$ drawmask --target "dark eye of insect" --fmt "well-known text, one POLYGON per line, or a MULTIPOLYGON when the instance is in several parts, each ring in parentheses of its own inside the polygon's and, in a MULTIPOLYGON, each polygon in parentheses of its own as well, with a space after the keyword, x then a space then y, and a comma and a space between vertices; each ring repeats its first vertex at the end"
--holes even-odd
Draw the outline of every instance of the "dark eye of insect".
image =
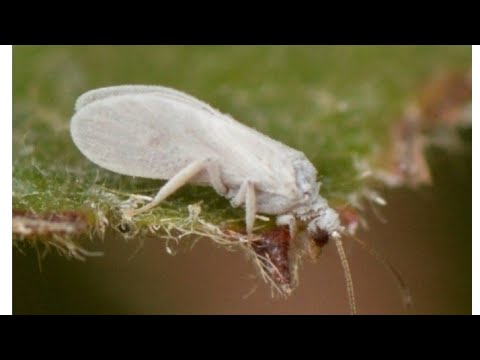
POLYGON ((319 229, 312 237, 314 241, 317 246, 322 247, 327 244, 329 239, 329 235, 326 231, 319 229))

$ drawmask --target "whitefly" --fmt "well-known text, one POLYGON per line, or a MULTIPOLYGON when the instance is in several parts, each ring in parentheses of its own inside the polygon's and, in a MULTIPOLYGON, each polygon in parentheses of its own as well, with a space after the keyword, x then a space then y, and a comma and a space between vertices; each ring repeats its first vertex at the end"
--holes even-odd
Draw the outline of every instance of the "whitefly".
POLYGON ((339 238, 342 231, 338 215, 319 193, 321 183, 317 181, 317 171, 303 153, 246 126, 197 99, 180 91, 160 86, 139 86, 127 85, 96 89, 81 95, 76 102, 75 113, 71 121, 71 133, 74 143, 85 156, 94 163, 104 168, 120 174, 147 178, 168 180, 151 202, 140 208, 127 210, 127 215, 134 216, 149 210, 186 184, 210 186, 220 195, 230 200, 232 207, 244 206, 247 233, 252 237, 256 212, 277 216, 277 225, 288 225, 293 240, 299 227, 305 228, 308 235, 313 239, 326 237, 335 239, 344 264, 344 255, 339 238))

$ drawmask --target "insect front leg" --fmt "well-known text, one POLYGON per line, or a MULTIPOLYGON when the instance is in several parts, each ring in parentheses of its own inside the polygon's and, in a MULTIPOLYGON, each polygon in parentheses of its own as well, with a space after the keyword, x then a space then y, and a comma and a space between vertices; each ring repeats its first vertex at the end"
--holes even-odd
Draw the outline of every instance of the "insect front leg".
POLYGON ((185 167, 169 180, 159 191, 151 202, 144 206, 140 208, 136 209, 130 209, 125 211, 124 214, 127 216, 134 216, 149 210, 157 205, 166 198, 187 183, 200 172, 208 167, 209 159, 203 159, 194 162, 185 167))
POLYGON ((287 225, 289 228, 290 235, 291 239, 294 239, 296 235, 297 230, 297 226, 296 219, 292 214, 285 214, 283 215, 278 215, 276 219, 276 223, 278 226, 287 225))
POLYGON ((232 206, 237 207, 244 203, 245 205, 246 217, 245 219, 247 233, 250 239, 252 237, 254 224, 257 210, 256 205, 256 200, 254 183, 250 180, 245 180, 240 187, 238 192, 234 198, 231 201, 232 206))

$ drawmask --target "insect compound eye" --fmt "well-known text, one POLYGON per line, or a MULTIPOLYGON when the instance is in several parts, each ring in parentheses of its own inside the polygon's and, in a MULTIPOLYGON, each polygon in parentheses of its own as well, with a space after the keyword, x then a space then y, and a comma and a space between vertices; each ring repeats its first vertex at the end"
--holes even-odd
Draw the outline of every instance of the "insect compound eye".
POLYGON ((312 234, 311 235, 313 240, 318 247, 322 247, 328 243, 330 237, 328 233, 324 230, 320 229, 318 229, 312 234))

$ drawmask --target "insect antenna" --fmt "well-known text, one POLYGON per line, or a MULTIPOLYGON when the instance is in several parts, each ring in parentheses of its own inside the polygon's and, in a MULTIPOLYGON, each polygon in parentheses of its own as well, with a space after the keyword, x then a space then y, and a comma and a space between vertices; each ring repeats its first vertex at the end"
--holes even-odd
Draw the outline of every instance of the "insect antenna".
POLYGON ((380 253, 371 245, 363 241, 357 237, 353 235, 353 239, 365 250, 379 263, 386 268, 389 273, 393 276, 400 291, 402 299, 403 306, 407 309, 411 309, 413 306, 413 302, 411 292, 409 288, 406 284, 399 271, 389 262, 387 258, 380 253))
POLYGON ((354 291, 353 282, 349 265, 343 246, 339 233, 334 233, 332 237, 334 237, 338 253, 343 267, 346 284, 349 302, 350 309, 350 313, 354 316, 357 312, 354 291))

